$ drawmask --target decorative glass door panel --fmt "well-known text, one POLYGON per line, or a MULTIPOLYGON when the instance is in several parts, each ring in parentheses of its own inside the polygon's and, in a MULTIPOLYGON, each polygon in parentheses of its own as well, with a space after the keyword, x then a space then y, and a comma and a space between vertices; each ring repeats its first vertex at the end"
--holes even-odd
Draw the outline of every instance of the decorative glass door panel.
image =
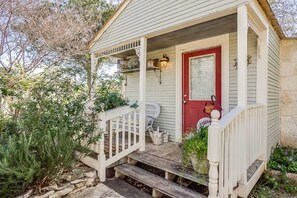
POLYGON ((189 84, 190 90, 189 89, 190 94, 190 100, 209 100, 209 99, 211 95, 215 95, 215 55, 209 55, 205 56, 195 57, 190 58, 189 64, 190 80, 190 86, 189 84))
POLYGON ((210 100, 212 95, 216 95, 216 97, 218 104, 221 104, 221 47, 213 47, 215 48, 206 49, 187 53, 183 54, 183 96, 182 94, 183 102, 183 131, 187 132, 191 129, 196 128, 198 120, 204 117, 209 117, 209 115, 204 113, 203 110, 206 102, 210 100))

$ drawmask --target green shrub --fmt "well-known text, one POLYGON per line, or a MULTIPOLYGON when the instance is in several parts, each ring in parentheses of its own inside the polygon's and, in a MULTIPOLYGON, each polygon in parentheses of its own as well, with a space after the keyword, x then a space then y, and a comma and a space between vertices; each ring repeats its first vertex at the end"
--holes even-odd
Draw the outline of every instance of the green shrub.
POLYGON ((26 190, 29 186, 46 184, 50 180, 55 179, 61 173, 75 162, 74 149, 81 149, 82 141, 86 140, 88 145, 99 138, 93 136, 94 126, 93 116, 86 118, 83 113, 87 96, 82 88, 75 85, 71 80, 62 78, 55 83, 50 83, 45 79, 35 85, 27 96, 19 100, 15 107, 19 113, 15 122, 18 128, 7 128, 12 119, 7 118, 3 125, 4 126, 1 134, 8 141, 2 141, 0 147, 0 197, 12 197, 26 190))
POLYGON ((190 156, 195 155, 198 160, 202 160, 206 159, 207 155, 208 133, 208 128, 204 128, 202 126, 198 132, 197 129, 190 130, 190 131, 184 140, 182 148, 183 157, 182 159, 184 167, 186 167, 190 165, 190 156))
POLYGON ((297 149, 293 149, 293 148, 277 146, 271 156, 268 165, 270 168, 276 170, 286 173, 286 172, 297 173, 297 149))
POLYGON ((112 79, 106 79, 101 81, 97 89, 95 103, 95 110, 98 112, 105 111, 118 107, 128 105, 128 100, 124 98, 120 91, 121 84, 122 82, 120 78, 108 77, 112 79))

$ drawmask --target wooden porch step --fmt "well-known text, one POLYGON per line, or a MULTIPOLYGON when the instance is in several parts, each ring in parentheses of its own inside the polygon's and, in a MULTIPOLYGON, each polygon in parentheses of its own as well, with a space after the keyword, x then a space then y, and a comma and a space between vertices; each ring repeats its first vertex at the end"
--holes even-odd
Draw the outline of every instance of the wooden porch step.
POLYGON ((129 153, 128 157, 134 160, 148 165, 159 169, 169 173, 177 176, 197 183, 206 186, 208 186, 208 175, 205 175, 196 173, 193 169, 187 168, 189 169, 182 169, 181 164, 176 162, 159 157, 154 155, 148 154, 144 152, 135 152, 130 154, 129 153))
POLYGON ((145 170, 129 164, 124 164, 119 166, 115 167, 117 177, 118 175, 119 177, 119 173, 125 175, 142 183, 152 188, 153 188, 153 193, 155 197, 160 193, 172 197, 181 198, 179 197, 188 198, 206 198, 205 196, 201 194, 177 184, 173 182, 158 176, 145 170))

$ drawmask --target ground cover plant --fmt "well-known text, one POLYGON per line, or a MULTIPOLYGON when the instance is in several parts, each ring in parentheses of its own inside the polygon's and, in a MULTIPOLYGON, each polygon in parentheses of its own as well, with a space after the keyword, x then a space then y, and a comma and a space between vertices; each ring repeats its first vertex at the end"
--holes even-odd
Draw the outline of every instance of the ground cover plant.
POLYGON ((296 174, 297 163, 297 149, 287 147, 277 146, 274 151, 271 155, 270 160, 268 163, 268 168, 262 176, 252 191, 250 197, 255 198, 290 198, 297 197, 297 181, 291 178, 287 177, 286 173, 292 173, 296 174))
POLYGON ((288 172, 291 173, 297 173, 297 150, 292 148, 287 147, 277 146, 272 154, 269 162, 268 165, 271 169, 279 171, 286 173, 288 172))

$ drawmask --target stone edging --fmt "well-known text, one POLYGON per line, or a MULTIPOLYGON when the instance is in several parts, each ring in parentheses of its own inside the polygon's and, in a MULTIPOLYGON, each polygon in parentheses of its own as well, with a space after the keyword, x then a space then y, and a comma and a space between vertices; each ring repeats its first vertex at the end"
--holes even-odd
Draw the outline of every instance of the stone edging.
POLYGON ((44 187, 41 189, 41 193, 35 192, 32 189, 28 191, 24 194, 16 198, 55 198, 62 197, 76 193, 90 187, 96 186, 98 184, 98 180, 97 175, 95 170, 85 166, 81 164, 78 164, 72 171, 64 174, 61 176, 61 180, 68 181, 61 184, 55 183, 57 182, 53 182, 48 186, 44 187))

